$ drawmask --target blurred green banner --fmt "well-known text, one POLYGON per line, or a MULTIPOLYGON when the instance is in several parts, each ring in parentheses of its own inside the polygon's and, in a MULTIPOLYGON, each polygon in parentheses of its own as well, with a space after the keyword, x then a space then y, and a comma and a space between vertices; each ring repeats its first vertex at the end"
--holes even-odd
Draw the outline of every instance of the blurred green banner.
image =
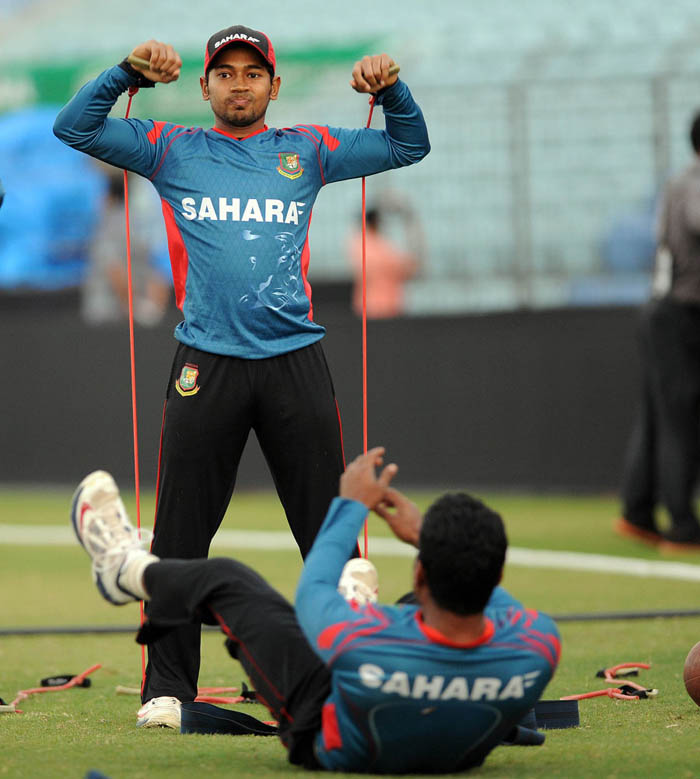
MULTIPOLYGON (((0 114, 38 104, 64 105, 84 83, 121 59, 116 53, 113 58, 79 59, 71 63, 46 64, 20 63, 4 65, 0 71, 0 114)), ((349 79, 353 63, 362 56, 375 50, 378 42, 373 39, 363 39, 342 46, 326 47, 312 47, 295 50, 280 50, 277 55, 278 72, 281 76, 285 98, 302 100, 317 91, 322 82, 338 79, 337 83, 345 85, 349 79)), ((203 54, 183 54, 183 65, 180 78, 176 83, 138 92, 138 116, 160 118, 187 125, 197 125, 210 122, 211 110, 201 97, 199 78, 202 74, 203 54)), ((124 115, 123 96, 114 108, 115 115, 124 115)))

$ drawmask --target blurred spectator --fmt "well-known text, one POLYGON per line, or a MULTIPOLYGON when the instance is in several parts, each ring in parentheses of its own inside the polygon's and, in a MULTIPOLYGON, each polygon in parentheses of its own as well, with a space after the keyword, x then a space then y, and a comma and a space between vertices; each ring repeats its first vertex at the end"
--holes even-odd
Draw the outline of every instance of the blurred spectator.
POLYGON ((601 251, 605 269, 612 274, 627 274, 639 272, 649 273, 653 268, 656 248, 655 217, 659 207, 659 197, 650 197, 646 202, 635 208, 626 210, 616 215, 603 239, 601 251))
POLYGON ((2 184, 2 180, 0 178, 0 207, 1 207, 4 200, 5 192, 2 184))
MULTIPOLYGON (((366 211, 366 301, 367 317, 375 319, 396 317, 404 313, 404 286, 406 281, 418 273, 424 254, 424 238, 418 217, 408 203, 392 193, 386 193, 379 205, 366 211), (391 220, 402 234, 404 248, 390 236, 387 224, 391 220)), ((354 281, 352 307, 359 316, 362 312, 362 235, 360 222, 359 228, 350 236, 348 250, 353 267, 354 281)))
MULTIPOLYGON (((83 283, 81 308, 84 319, 90 324, 103 324, 123 320, 128 314, 128 284, 125 233, 125 210, 123 180, 123 172, 110 166, 101 166, 107 171, 108 186, 103 199, 101 217, 90 247, 89 267, 83 283)), ((151 186, 138 176, 130 175, 129 183, 132 271, 135 321, 144 326, 153 326, 162 320, 170 299, 171 282, 156 264, 159 249, 163 248, 164 239, 161 216, 156 207, 157 200, 151 186), (154 226, 160 226, 161 230, 154 230, 154 226)))
POLYGON ((658 297, 643 310, 640 332, 643 378, 643 407, 628 448, 623 483, 623 517, 617 523, 617 532, 668 548, 700 550, 700 526, 694 503, 694 491, 700 454, 700 112, 693 121, 689 135, 696 159, 667 188, 660 211, 657 241, 657 263, 654 291, 658 297), (656 502, 664 505, 671 518, 671 529, 660 534, 655 521, 656 502))
POLYGON ((97 224, 98 206, 105 184, 103 175, 84 156, 65 146, 53 134, 52 128, 56 113, 56 107, 30 107, 0 116, 0 169, 7 194, 0 212, 0 290, 48 291, 79 287, 85 271, 89 241, 97 224))

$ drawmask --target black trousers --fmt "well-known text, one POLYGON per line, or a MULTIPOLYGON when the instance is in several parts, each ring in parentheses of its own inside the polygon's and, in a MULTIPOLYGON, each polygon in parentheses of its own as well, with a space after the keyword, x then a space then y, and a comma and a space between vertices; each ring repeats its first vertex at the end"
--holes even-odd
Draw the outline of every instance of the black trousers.
POLYGON ((138 634, 139 643, 149 643, 149 651, 158 646, 180 625, 196 623, 218 624, 226 637, 226 646, 230 654, 240 662, 262 701, 279 723, 280 737, 288 750, 290 762, 310 768, 319 767, 313 752, 313 739, 321 727, 323 704, 330 692, 330 672, 308 643, 298 624, 293 607, 257 573, 240 562, 223 558, 192 561, 164 560, 147 567, 143 580, 150 597, 149 618, 138 634))
POLYGON ((623 511, 628 520, 641 525, 654 526, 654 508, 660 502, 668 510, 674 531, 682 534, 697 527, 697 517, 694 505, 694 492, 700 456, 700 306, 684 304, 666 298, 649 303, 641 312, 638 333, 642 373, 642 400, 640 412, 628 446, 623 477, 623 511))
MULTIPOLYGON (((162 434, 153 553, 162 558, 207 558, 210 543, 223 518, 233 491, 240 459, 251 429, 255 431, 267 462, 289 524, 303 557, 308 553, 330 503, 336 495, 344 464, 339 414, 331 378, 320 342, 299 350, 264 360, 247 360, 210 354, 182 345, 177 348, 167 392, 162 434)), ((196 698, 200 659, 200 625, 185 625, 150 648, 142 700, 167 694, 189 702, 196 698)))

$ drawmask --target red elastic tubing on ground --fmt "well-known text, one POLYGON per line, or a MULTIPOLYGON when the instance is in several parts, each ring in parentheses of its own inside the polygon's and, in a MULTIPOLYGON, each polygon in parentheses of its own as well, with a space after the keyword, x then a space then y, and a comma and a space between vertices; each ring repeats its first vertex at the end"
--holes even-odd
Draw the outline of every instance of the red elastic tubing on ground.
MULTIPOLYGON (((88 675, 101 668, 101 664, 96 664, 70 679, 67 683, 57 686, 40 687, 23 690, 18 691, 17 696, 9 705, 16 707, 17 703, 27 698, 31 695, 36 694, 66 690, 79 685, 88 675)), ((22 713, 20 709, 16 709, 16 713, 22 713)))

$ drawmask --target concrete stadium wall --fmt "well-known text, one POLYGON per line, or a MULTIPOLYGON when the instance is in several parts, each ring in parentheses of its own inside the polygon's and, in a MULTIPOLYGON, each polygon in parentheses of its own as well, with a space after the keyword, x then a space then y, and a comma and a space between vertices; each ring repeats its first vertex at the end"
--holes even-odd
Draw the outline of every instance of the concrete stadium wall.
MULTIPOLYGON (((369 328, 369 445, 383 444, 400 467, 399 484, 444 486, 456 488, 498 487, 535 489, 616 490, 623 452, 638 397, 638 367, 634 341, 635 309, 575 309, 371 322, 369 328)), ((80 321, 75 298, 4 296, 0 301, 0 325, 3 333, 0 483, 76 483, 87 471, 100 467, 110 469, 126 487, 133 483, 128 336, 127 326, 89 328, 80 321)), ((343 296, 318 288, 314 295, 316 319, 328 327, 325 345, 342 414, 347 457, 352 457, 362 448, 360 324, 349 312, 343 296)), ((154 330, 136 329, 137 375, 142 483, 154 484, 163 399, 175 345, 171 330, 180 315, 173 310, 168 322, 154 330)), ((252 435, 239 474, 238 486, 245 488, 273 486, 262 456, 252 435)))

